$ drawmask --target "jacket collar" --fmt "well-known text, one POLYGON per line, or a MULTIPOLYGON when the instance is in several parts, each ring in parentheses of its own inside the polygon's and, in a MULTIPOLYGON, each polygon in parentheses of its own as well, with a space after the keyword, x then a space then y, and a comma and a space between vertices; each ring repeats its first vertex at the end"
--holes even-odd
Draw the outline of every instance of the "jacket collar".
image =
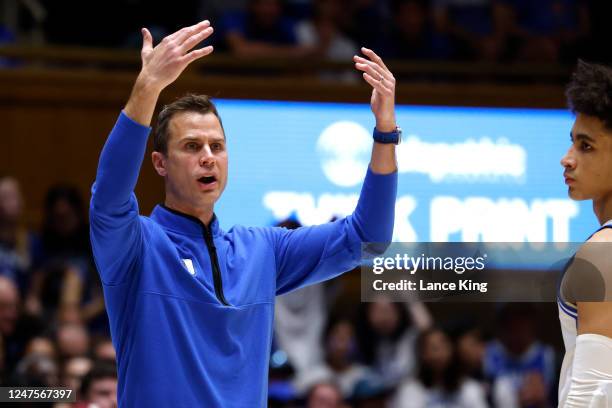
MULTIPOLYGON (((152 219, 163 227, 183 234, 202 236, 207 228, 201 221, 201 220, 193 216, 170 208, 162 204, 155 206, 150 218, 152 219)), ((214 213, 212 219, 208 227, 214 237, 222 234, 217 217, 214 213)))

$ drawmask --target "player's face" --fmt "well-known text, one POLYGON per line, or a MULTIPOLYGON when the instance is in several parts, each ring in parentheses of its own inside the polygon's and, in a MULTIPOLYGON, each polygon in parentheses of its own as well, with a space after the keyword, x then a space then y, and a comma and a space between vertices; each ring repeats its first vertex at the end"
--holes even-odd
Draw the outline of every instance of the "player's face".
POLYGON ((157 172, 166 178, 166 201, 177 204, 179 210, 192 214, 196 214, 204 208, 212 206, 221 195, 227 183, 228 163, 228 158, 223 130, 217 117, 211 113, 204 114, 193 112, 184 112, 174 115, 168 126, 170 133, 166 157, 157 152, 157 161, 154 155, 154 161, 157 172))
POLYGON ((600 200, 612 195, 612 132, 606 128, 601 120, 595 117, 583 114, 578 114, 571 131, 571 146, 560 162, 564 169, 564 176, 565 182, 568 186, 568 193, 571 198, 577 200, 600 200))

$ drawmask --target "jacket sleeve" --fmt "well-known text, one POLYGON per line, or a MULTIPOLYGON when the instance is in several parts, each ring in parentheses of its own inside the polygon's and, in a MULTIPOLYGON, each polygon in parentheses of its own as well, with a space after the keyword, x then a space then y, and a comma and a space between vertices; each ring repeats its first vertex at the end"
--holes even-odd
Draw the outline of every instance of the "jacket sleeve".
POLYGON ((133 191, 135 187, 146 149, 147 139, 151 129, 137 123, 121 112, 118 119, 105 144, 100 157, 95 181, 92 187, 92 196, 90 204, 90 236, 95 260, 102 282, 106 284, 121 284, 129 273, 137 264, 142 247, 142 235, 137 201, 133 191))
POLYGON ((355 211, 345 218, 321 225, 290 230, 279 228, 275 229, 276 238, 275 249, 277 273, 277 294, 283 294, 307 285, 330 279, 359 265, 361 257, 361 244, 365 242, 374 242, 387 243, 391 241, 394 223, 395 201, 397 189, 397 172, 386 175, 375 174, 369 168, 367 173, 355 211))

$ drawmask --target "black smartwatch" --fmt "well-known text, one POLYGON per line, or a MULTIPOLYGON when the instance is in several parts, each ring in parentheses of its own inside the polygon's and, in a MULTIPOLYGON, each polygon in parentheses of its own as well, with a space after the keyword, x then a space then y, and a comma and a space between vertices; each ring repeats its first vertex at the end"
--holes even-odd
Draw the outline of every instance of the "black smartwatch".
POLYGON ((376 142, 384 144, 395 144, 397 145, 401 143, 402 132, 401 128, 397 126, 394 131, 388 132, 384 132, 378 131, 376 127, 374 128, 373 133, 373 138, 376 142))

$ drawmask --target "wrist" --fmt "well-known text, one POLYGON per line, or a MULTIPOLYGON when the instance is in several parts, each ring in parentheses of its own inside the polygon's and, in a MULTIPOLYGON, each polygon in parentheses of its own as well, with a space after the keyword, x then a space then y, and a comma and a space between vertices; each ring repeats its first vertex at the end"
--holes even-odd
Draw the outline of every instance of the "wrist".
POLYGON ((159 95, 163 89, 163 86, 159 85, 158 81, 156 81, 147 74, 141 71, 136 80, 133 89, 134 93, 142 93, 149 94, 152 96, 159 96, 159 95))
POLYGON ((384 120, 376 120, 376 129, 381 132, 391 132, 398 128, 394 117, 390 119, 384 120))

